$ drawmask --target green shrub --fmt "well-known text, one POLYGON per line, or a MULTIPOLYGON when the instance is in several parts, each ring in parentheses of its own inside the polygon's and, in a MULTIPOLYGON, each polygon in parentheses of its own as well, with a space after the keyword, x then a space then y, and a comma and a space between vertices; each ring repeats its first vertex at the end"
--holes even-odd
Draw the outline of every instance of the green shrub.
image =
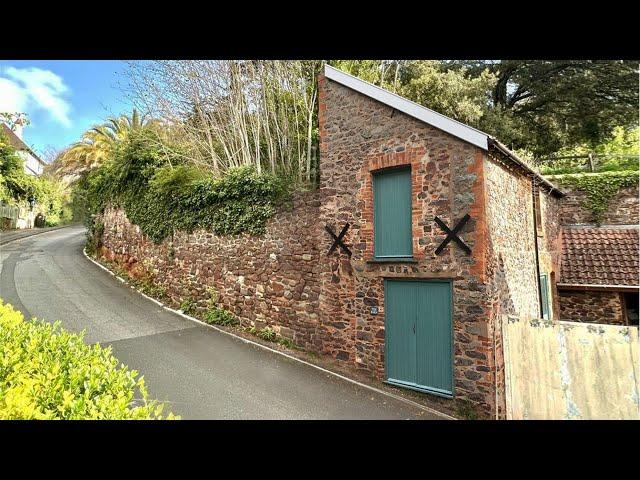
MULTIPOLYGON (((585 159, 556 161, 552 166, 547 165, 543 165, 539 168, 542 175, 559 175, 570 174, 591 173, 585 159)), ((607 160, 598 162, 595 169, 595 173, 615 171, 617 172, 624 171, 639 171, 639 165, 638 156, 632 157, 614 158, 607 160)))
POLYGON ((196 308, 196 304, 194 300, 190 298, 184 299, 180 306, 180 310, 187 315, 191 315, 191 314, 195 313, 196 308))
POLYGON ((271 327, 267 326, 268 327, 265 327, 261 330, 257 332, 257 336, 258 336, 264 340, 274 342, 277 340, 277 335, 275 331, 271 327))
POLYGON ((236 325, 238 322, 237 318, 230 312, 220 307, 216 307, 214 306, 209 309, 206 314, 205 319, 206 323, 212 324, 226 326, 236 325))
POLYGON ((237 167, 229 169, 223 176, 215 176, 196 167, 185 164, 183 159, 175 155, 166 154, 156 140, 143 131, 132 135, 121 144, 112 158, 90 174, 85 183, 87 214, 100 214, 109 203, 124 209, 130 221, 140 227, 142 232, 156 242, 160 242, 179 230, 190 232, 198 228, 203 228, 220 235, 234 235, 245 233, 256 235, 264 233, 267 220, 275 214, 277 203, 284 199, 289 191, 288 183, 278 176, 264 173, 259 174, 254 167, 237 167))
POLYGON ((34 198, 36 202, 34 206, 34 214, 41 214, 45 216, 45 226, 53 226, 71 221, 73 217, 70 194, 61 183, 45 176, 36 176, 28 175, 24 170, 24 160, 19 156, 2 131, 0 131, 0 202, 28 207, 27 199, 34 198))
POLYGON ((151 280, 146 279, 141 281, 136 282, 136 286, 144 293, 149 296, 158 299, 162 299, 166 297, 167 293, 165 288, 161 286, 156 284, 151 280))
MULTIPOLYGON (((24 321, 22 314, 0 300, 0 419, 161 419, 164 406, 158 402, 149 400, 143 377, 136 379, 138 373, 121 365, 111 352, 111 348, 85 344, 82 335, 71 334, 61 329, 58 321, 52 325, 44 322, 34 321, 24 321)), ((169 412, 167 419, 178 418, 169 412)))
POLYGON ((278 337, 278 343, 290 349, 298 349, 298 347, 289 339, 284 337, 280 337, 279 339, 278 337))

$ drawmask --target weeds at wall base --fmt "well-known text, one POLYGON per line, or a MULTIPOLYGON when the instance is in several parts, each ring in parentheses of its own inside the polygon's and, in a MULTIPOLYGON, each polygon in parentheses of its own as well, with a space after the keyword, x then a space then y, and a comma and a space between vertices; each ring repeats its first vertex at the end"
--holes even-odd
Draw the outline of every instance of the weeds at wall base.
POLYGON ((478 420, 479 418, 478 412, 476 410, 470 402, 464 400, 460 400, 457 402, 456 413, 457 417, 466 420, 478 420))
MULTIPOLYGON (((243 326, 239 319, 229 311, 215 304, 210 300, 210 305, 204 314, 198 311, 196 302, 191 298, 185 298, 181 303, 179 308, 182 313, 196 318, 208 324, 224 327, 232 327, 236 330, 250 334, 265 341, 278 344, 290 350, 305 351, 300 347, 296 346, 292 340, 281 336, 271 327, 267 326, 261 329, 251 326, 243 326)), ((132 286, 146 295, 159 301, 167 298, 166 290, 162 287, 155 284, 149 279, 140 280, 131 276, 127 270, 117 263, 108 261, 103 257, 99 257, 93 243, 87 241, 86 253, 95 260, 109 268, 114 273, 125 280, 132 286)), ((212 294, 212 300, 215 301, 215 294, 212 294)), ((313 356, 318 358, 317 354, 313 356)))

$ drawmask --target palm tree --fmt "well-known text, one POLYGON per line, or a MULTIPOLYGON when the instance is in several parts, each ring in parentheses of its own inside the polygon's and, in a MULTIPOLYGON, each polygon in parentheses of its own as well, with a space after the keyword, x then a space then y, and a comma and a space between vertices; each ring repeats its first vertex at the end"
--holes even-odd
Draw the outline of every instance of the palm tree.
POLYGON ((100 165, 108 158, 118 144, 123 141, 133 132, 152 127, 157 125, 157 121, 139 113, 135 108, 130 116, 124 115, 109 118, 102 124, 92 127, 83 134, 81 140, 73 144, 61 154, 60 159, 65 170, 72 169, 76 174, 100 165))

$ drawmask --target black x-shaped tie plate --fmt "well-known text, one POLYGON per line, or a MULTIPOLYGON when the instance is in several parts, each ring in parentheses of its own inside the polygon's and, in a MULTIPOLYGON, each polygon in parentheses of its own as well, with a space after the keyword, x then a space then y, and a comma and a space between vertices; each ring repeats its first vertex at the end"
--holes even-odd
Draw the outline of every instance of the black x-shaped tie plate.
POLYGON ((329 226, 325 226, 326 231, 333 237, 334 241, 332 245, 327 254, 329 256, 335 250, 338 245, 350 256, 352 255, 350 250, 342 241, 342 240, 348 229, 350 225, 347 222, 337 237, 329 226))
POLYGON ((436 215, 435 221, 447 235, 445 239, 436 250, 434 254, 439 255, 446 246, 451 240, 455 241, 467 254, 471 254, 471 250, 463 241, 457 234, 464 226, 470 218, 470 217, 467 213, 456 225, 453 230, 449 229, 445 223, 440 219, 436 215))

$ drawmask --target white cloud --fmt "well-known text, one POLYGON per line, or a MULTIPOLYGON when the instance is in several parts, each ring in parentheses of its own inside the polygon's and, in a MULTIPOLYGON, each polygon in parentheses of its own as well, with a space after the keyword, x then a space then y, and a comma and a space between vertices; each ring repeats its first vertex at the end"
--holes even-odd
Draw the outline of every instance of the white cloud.
POLYGON ((71 121, 69 117, 71 106, 63 96, 70 91, 62 78, 49 70, 37 68, 23 68, 7 67, 0 70, 0 111, 29 113, 33 110, 40 109, 46 110, 53 119, 67 127, 71 127, 71 121))

